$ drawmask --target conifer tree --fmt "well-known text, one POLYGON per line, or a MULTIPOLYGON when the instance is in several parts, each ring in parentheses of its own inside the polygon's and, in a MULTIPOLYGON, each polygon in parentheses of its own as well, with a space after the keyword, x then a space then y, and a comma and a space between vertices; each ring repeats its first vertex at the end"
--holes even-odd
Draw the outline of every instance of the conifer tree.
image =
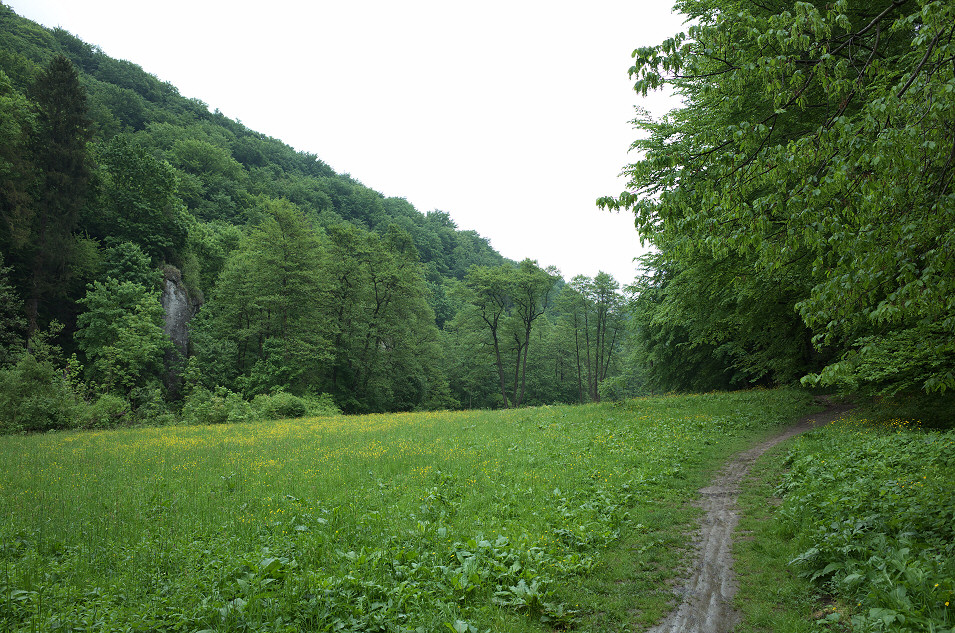
POLYGON ((36 174, 30 230, 29 252, 25 258, 31 268, 27 300, 28 336, 36 332, 42 303, 57 293, 69 276, 69 265, 72 243, 72 234, 85 199, 90 173, 87 144, 91 137, 90 122, 87 116, 86 92, 79 82, 77 71, 66 57, 58 54, 38 77, 30 93, 36 109, 36 123, 30 143, 30 151, 36 174))

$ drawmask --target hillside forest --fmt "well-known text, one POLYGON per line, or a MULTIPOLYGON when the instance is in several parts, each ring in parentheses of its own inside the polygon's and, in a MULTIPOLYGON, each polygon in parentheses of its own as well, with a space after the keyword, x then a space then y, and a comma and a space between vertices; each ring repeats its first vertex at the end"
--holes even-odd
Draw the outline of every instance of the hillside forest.
POLYGON ((237 420, 270 411, 285 415, 314 411, 376 412, 421 409, 488 408, 599 400, 600 385, 620 375, 626 321, 620 283, 604 273, 564 281, 556 271, 532 261, 507 261, 476 232, 459 230, 446 211, 420 212, 404 199, 390 198, 330 168, 320 159, 253 131, 177 91, 130 62, 116 60, 61 29, 47 30, 0 5, 0 366, 0 408, 6 431, 109 426, 141 419, 237 420))
POLYGON ((236 421, 263 414, 292 415, 318 411, 371 412, 579 403, 655 392, 696 391, 793 384, 886 396, 941 395, 955 387, 955 194, 954 3, 923 0, 747 3, 683 0, 675 7, 690 18, 687 32, 635 52, 631 74, 638 94, 670 85, 685 105, 659 120, 637 111, 637 162, 627 167, 628 190, 597 201, 607 208, 632 210, 641 238, 654 247, 638 280, 616 280, 604 273, 565 280, 547 263, 506 261, 479 233, 458 229, 447 211, 420 212, 404 199, 387 197, 305 153, 229 119, 130 62, 115 59, 62 29, 45 29, 0 4, 0 404, 3 432, 116 425, 141 420, 236 421))

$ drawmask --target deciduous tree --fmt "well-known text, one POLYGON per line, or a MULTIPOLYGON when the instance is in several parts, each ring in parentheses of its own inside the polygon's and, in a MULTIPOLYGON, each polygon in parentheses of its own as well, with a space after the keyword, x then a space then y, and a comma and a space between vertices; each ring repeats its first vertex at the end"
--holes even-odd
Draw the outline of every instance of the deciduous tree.
POLYGON ((660 45, 636 50, 632 73, 639 94, 668 83, 682 95, 686 106, 657 121, 642 115, 635 123, 648 134, 633 144, 643 158, 627 168, 630 189, 618 197, 601 199, 603 205, 633 209, 641 236, 662 247, 681 271, 697 266, 693 254, 702 245, 719 265, 729 256, 767 281, 798 277, 805 293, 779 304, 781 310, 796 309, 815 336, 815 345, 835 350, 838 360, 809 378, 808 382, 870 388, 886 393, 916 388, 929 392, 955 388, 955 191, 955 96, 952 60, 955 56, 955 3, 945 0, 901 0, 776 3, 685 0, 676 5, 694 25, 660 45), (875 359, 894 359, 891 368, 875 371, 875 359))
POLYGON ((107 278, 104 282, 94 281, 85 297, 79 301, 86 309, 77 319, 78 328, 75 338, 80 349, 87 357, 86 367, 90 378, 105 392, 119 393, 127 397, 134 388, 159 381, 163 368, 163 354, 172 343, 163 330, 163 309, 160 303, 158 291, 133 282, 107 278))

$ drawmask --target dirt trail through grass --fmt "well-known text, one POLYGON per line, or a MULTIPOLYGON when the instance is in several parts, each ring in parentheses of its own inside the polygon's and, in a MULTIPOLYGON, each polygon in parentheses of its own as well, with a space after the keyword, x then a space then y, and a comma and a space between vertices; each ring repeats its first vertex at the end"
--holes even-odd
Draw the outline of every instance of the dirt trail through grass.
POLYGON ((732 536, 738 522, 737 500, 741 482, 754 462, 766 451, 780 442, 834 420, 850 408, 847 404, 834 404, 825 400, 826 410, 805 417, 781 433, 733 457, 716 475, 710 485, 700 490, 701 496, 700 505, 705 512, 695 542, 697 558, 690 571, 691 575, 679 591, 681 603, 662 623, 651 629, 649 633, 728 633, 735 625, 739 616, 732 607, 732 601, 737 589, 732 556, 732 536))

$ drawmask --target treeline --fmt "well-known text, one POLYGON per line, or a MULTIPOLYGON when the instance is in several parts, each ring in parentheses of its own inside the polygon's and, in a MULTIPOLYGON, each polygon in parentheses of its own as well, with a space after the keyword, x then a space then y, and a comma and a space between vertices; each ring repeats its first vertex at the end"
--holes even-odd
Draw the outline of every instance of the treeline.
POLYGON ((634 362, 645 367, 650 387, 697 390, 801 379, 803 384, 883 395, 938 394, 955 389, 955 129, 955 2, 912 0, 741 3, 730 0, 682 0, 676 4, 694 26, 659 45, 635 50, 632 72, 638 94, 669 84, 683 99, 685 106, 656 121, 641 112, 634 123, 646 134, 634 144, 642 159, 628 167, 629 191, 600 201, 607 207, 632 209, 640 235, 657 249, 644 260, 650 273, 640 282, 633 312, 638 340, 634 362))
POLYGON ((0 408, 4 431, 111 425, 144 418, 213 421, 336 410, 361 412, 581 402, 639 387, 620 373, 626 316, 617 281, 604 274, 565 283, 555 271, 531 261, 508 262, 475 232, 458 230, 447 212, 420 213, 404 199, 388 198, 279 141, 254 132, 178 92, 131 63, 113 59, 61 29, 47 30, 0 5, 0 408))

